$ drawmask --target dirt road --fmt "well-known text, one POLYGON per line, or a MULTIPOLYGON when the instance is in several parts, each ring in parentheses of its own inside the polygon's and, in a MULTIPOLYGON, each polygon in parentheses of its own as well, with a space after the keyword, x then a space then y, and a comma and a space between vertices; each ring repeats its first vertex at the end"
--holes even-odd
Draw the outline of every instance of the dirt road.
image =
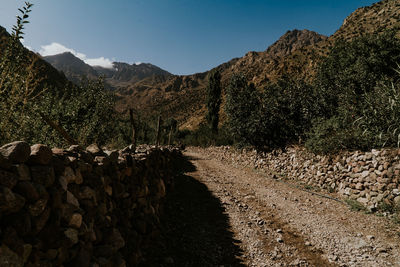
POLYGON ((164 229, 162 229, 165 244, 159 250, 158 266, 374 266, 400 266, 400 239, 387 219, 350 210, 347 206, 342 203, 297 189, 288 184, 276 180, 266 175, 244 167, 235 167, 210 156, 204 150, 193 149, 185 153, 189 163, 185 173, 177 178, 175 190, 166 203, 167 215, 163 221, 164 229))

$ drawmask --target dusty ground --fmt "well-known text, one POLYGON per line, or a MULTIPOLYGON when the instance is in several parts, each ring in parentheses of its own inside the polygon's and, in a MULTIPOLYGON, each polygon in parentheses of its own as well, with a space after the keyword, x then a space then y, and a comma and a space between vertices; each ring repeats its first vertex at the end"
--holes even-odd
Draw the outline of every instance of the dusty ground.
POLYGON ((177 177, 175 190, 169 197, 166 206, 166 213, 163 220, 163 243, 148 255, 148 264, 156 266, 400 266, 400 238, 395 229, 386 218, 352 211, 342 203, 297 189, 290 185, 276 180, 262 173, 243 167, 233 166, 207 155, 206 150, 192 149, 185 153, 187 159, 185 173, 177 177))

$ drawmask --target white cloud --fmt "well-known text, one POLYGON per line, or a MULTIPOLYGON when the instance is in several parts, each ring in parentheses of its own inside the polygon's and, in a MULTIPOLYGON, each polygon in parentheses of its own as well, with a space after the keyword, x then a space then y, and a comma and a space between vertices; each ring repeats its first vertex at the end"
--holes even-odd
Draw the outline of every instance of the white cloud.
POLYGON ((133 64, 137 65, 141 65, 143 63, 141 62, 136 62, 133 64))
POLYGON ((78 53, 74 50, 66 47, 61 44, 54 42, 48 45, 43 45, 39 51, 39 53, 43 56, 49 56, 59 54, 66 52, 69 52, 73 54, 79 58, 83 60, 86 58, 86 55, 82 54, 83 53, 78 53))
POLYGON ((84 60, 88 65, 95 66, 100 66, 106 68, 113 68, 113 65, 111 60, 103 57, 99 57, 101 58, 88 59, 84 60))
POLYGON ((111 60, 103 57, 95 58, 87 58, 86 54, 80 53, 78 52, 73 49, 68 48, 61 44, 55 42, 51 43, 52 44, 41 46, 39 53, 43 56, 47 56, 60 54, 65 52, 69 52, 73 54, 75 56, 82 60, 87 64, 93 66, 100 66, 106 68, 113 68, 113 65, 111 60))

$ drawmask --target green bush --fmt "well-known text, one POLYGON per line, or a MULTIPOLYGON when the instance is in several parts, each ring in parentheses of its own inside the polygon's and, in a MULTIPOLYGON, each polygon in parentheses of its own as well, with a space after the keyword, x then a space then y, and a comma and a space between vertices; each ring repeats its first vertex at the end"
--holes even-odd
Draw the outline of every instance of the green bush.
POLYGON ((206 124, 201 124, 197 130, 191 131, 186 129, 181 131, 177 131, 176 136, 175 134, 175 139, 178 144, 183 144, 187 146, 196 146, 205 147, 213 145, 217 146, 228 145, 233 145, 234 143, 229 131, 229 130, 224 123, 219 130, 218 133, 213 132, 211 128, 206 124))
POLYGON ((341 118, 334 116, 328 119, 320 118, 313 120, 313 125, 308 133, 308 137, 305 143, 306 148, 314 152, 314 153, 323 154, 335 153, 341 150, 352 149, 367 148, 368 142, 359 138, 360 135, 362 135, 361 129, 355 126, 350 122, 343 121, 341 118))
POLYGON ((395 69, 400 60, 400 41, 396 36, 396 31, 392 30, 379 35, 367 35, 357 38, 350 42, 340 40, 334 46, 328 56, 320 66, 315 82, 315 92, 316 96, 315 100, 318 101, 318 112, 321 117, 329 118, 336 115, 347 117, 355 117, 360 114, 363 105, 362 100, 363 95, 374 90, 376 85, 381 81, 390 79, 396 75, 395 69))
MULTIPOLYGON (((116 129, 118 124, 118 115, 114 110, 115 103, 113 94, 105 89, 103 81, 99 80, 97 81, 83 80, 78 87, 66 88, 63 96, 57 97, 50 93, 46 94, 37 101, 32 104, 33 109, 41 112, 60 125, 79 143, 83 145, 87 145, 93 143, 97 143, 100 145, 104 145, 117 133, 116 129)), ((58 146, 64 141, 53 131, 45 133, 46 143, 53 143, 58 146)), ((38 133, 34 134, 37 138, 38 133)))
POLYGON ((361 137, 369 141, 370 147, 383 147, 387 146, 394 147, 400 147, 400 84, 398 80, 396 83, 384 82, 376 86, 373 92, 368 93, 364 96, 361 115, 356 119, 355 123, 362 131, 361 137))
POLYGON ((257 91, 253 84, 248 84, 247 80, 241 73, 233 76, 227 89, 227 102, 225 107, 228 118, 228 126, 235 141, 244 145, 251 145, 259 147, 263 145, 264 142, 262 134, 260 130, 260 119, 261 95, 259 91, 257 91))
POLYGON ((213 70, 209 75, 209 80, 208 85, 206 89, 207 93, 207 107, 208 111, 206 117, 209 126, 214 134, 218 134, 219 115, 221 100, 221 85, 220 81, 221 79, 221 75, 218 70, 213 70))
POLYGON ((230 129, 236 141, 244 145, 251 145, 263 150, 277 147, 281 147, 293 142, 297 142, 303 138, 311 123, 312 112, 313 110, 312 87, 304 82, 286 78, 281 79, 276 83, 272 83, 268 85, 262 90, 258 90, 251 84, 247 84, 247 80, 241 75, 233 76, 228 90, 226 110, 228 115, 230 129))
POLYGON ((314 100, 312 97, 312 87, 303 81, 299 80, 295 80, 288 77, 284 77, 276 83, 268 85, 264 90, 262 96, 262 102, 260 116, 260 125, 262 125, 262 133, 264 137, 264 143, 270 147, 282 147, 290 143, 296 143, 305 139, 305 133, 310 127, 313 109, 314 100))
POLYGON ((314 111, 316 115, 309 133, 306 146, 314 152, 319 153, 335 152, 342 149, 357 149, 366 150, 376 147, 400 145, 400 101, 399 85, 395 81, 397 77, 396 71, 397 65, 400 60, 400 42, 395 35, 395 31, 389 31, 379 35, 369 35, 358 38, 350 42, 339 41, 333 48, 330 54, 322 64, 314 84, 314 92, 316 103, 314 111))
POLYGON ((20 43, 23 33, 24 26, 27 22, 28 14, 32 5, 26 2, 21 10, 21 16, 17 16, 17 25, 13 27, 13 34, 7 37, 7 46, 0 56, 0 144, 18 140, 23 140, 33 143, 43 143, 56 146, 64 146, 68 143, 43 119, 43 115, 62 128, 80 144, 85 145, 95 142, 101 145, 116 137, 119 117, 114 111, 114 95, 105 89, 101 80, 95 82, 91 81, 85 81, 79 86, 72 86, 68 83, 64 88, 57 88, 41 85, 45 77, 38 75, 37 63, 40 59, 32 55, 20 43))

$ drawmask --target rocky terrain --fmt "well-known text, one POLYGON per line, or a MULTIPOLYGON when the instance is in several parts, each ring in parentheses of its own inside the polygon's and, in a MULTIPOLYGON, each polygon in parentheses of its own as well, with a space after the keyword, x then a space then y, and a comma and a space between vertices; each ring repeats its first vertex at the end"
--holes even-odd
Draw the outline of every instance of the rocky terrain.
POLYGON ((178 205, 174 206, 171 216, 181 216, 182 222, 163 217, 167 232, 163 234, 169 241, 159 259, 159 266, 172 266, 177 263, 181 266, 192 266, 194 259, 199 260, 203 266, 400 266, 399 258, 400 254, 400 230, 387 218, 350 210, 348 206, 327 193, 315 192, 304 190, 297 183, 280 181, 267 172, 246 166, 248 162, 245 154, 236 153, 237 158, 225 157, 222 150, 191 148, 184 153, 194 165, 186 172, 186 177, 177 178, 176 183, 181 185, 185 190, 178 205), (204 214, 204 209, 206 214, 220 214, 200 219, 197 216, 204 214), (198 246, 199 240, 211 246, 198 246), (215 238, 214 232, 221 234, 221 239, 215 238), (196 195, 199 200, 190 200, 192 195, 196 195))
MULTIPOLYGON (((284 76, 289 76, 295 79, 304 79, 311 81, 315 75, 318 65, 337 39, 350 40, 355 37, 369 33, 380 34, 384 29, 397 28, 400 24, 400 7, 397 0, 384 0, 367 7, 359 8, 346 19, 341 27, 331 36, 327 37, 308 30, 293 30, 286 33, 276 42, 264 51, 258 52, 250 52, 240 58, 233 59, 217 67, 222 74, 223 88, 227 85, 230 78, 234 73, 243 73, 258 87, 262 88, 267 83, 278 79, 284 76)), ((129 86, 129 96, 120 99, 117 107, 122 110, 138 103, 149 112, 156 110, 178 119, 182 128, 194 129, 204 120, 205 108, 205 93, 204 89, 207 83, 207 72, 200 74, 181 76, 172 76, 165 80, 149 80, 129 86), (193 115, 189 117, 184 115, 189 113, 193 115), (135 93, 139 91, 143 93, 135 93)))
POLYGON ((94 144, 84 149, 78 146, 72 146, 68 149, 51 148, 40 144, 29 146, 26 142, 18 141, 0 147, 0 266, 134 266, 143 261, 146 249, 159 232, 159 217, 162 213, 165 196, 173 186, 173 177, 175 173, 175 162, 183 157, 178 150, 170 148, 141 147, 134 151, 128 147, 119 151, 104 151, 94 144))
POLYGON ((60 266, 112 266, 363 266, 400 266, 400 226, 387 214, 381 217, 361 211, 353 211, 342 200, 344 196, 356 199, 362 195, 373 203, 381 193, 381 200, 395 202, 399 194, 398 151, 375 150, 364 153, 354 152, 335 157, 314 157, 310 159, 308 154, 300 149, 259 154, 253 151, 237 151, 226 147, 202 149, 189 147, 183 159, 177 150, 141 147, 133 154, 129 147, 119 151, 106 151, 93 144, 85 149, 73 146, 66 150, 49 148, 43 145, 30 146, 24 142, 14 142, 0 148, 0 266, 60 266), (346 183, 351 195, 328 191, 336 183, 327 181, 336 174, 341 177, 337 182, 346 183), (367 188, 373 175, 377 176, 375 188, 361 190, 360 184, 367 188), (386 180, 393 181, 385 187, 379 186, 386 180), (172 175, 179 170, 181 175, 172 175))
POLYGON ((237 163, 266 172, 278 179, 299 182, 308 188, 314 188, 331 193, 336 193, 343 198, 348 198, 355 200, 366 208, 369 212, 373 212, 386 205, 386 209, 390 210, 390 206, 400 207, 400 151, 396 149, 386 149, 378 150, 374 149, 370 152, 363 152, 359 151, 351 152, 344 152, 336 155, 324 156, 316 155, 300 147, 292 147, 288 148, 284 151, 278 150, 268 153, 252 151, 246 151, 239 153, 235 150, 228 147, 217 147, 206 150, 211 154, 216 157, 229 161, 233 163, 237 163))

